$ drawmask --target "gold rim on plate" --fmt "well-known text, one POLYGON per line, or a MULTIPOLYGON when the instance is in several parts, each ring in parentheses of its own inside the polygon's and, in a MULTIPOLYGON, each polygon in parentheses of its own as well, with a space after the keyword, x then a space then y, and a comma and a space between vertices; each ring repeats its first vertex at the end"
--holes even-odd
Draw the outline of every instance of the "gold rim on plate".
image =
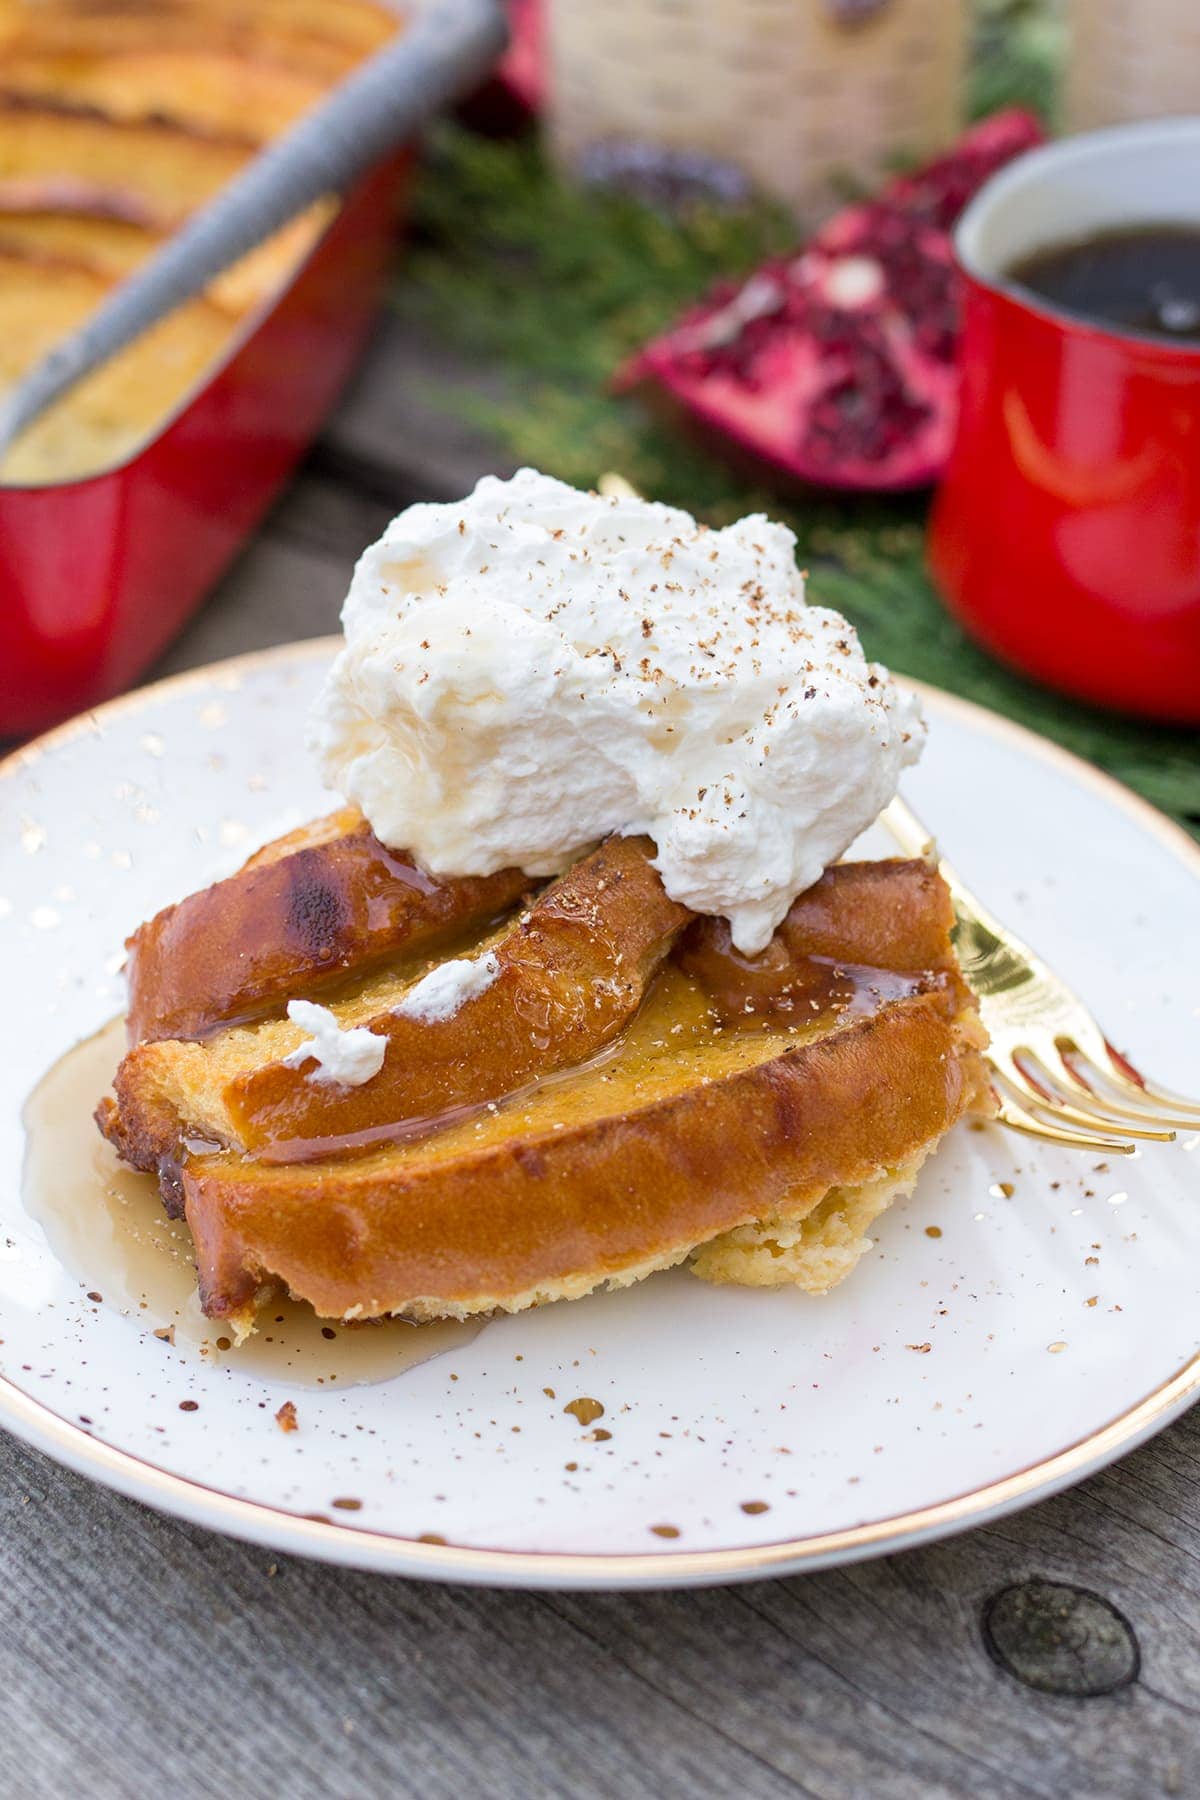
MULTIPOLYGON (((665 1585, 762 1577, 892 1551, 966 1528, 1037 1498, 1045 1498, 1103 1466, 1171 1421, 1200 1395, 1200 1352, 1143 1399, 1085 1437, 1019 1471, 932 1505, 834 1531, 759 1545, 701 1551, 596 1553, 518 1551, 429 1542, 314 1518, 241 1497, 176 1474, 101 1441, 0 1375, 0 1423, 34 1446, 124 1494, 176 1516, 293 1553, 429 1578, 509 1585, 586 1586, 665 1585)), ((947 714, 1056 766, 1137 821, 1200 878, 1200 847, 1181 829, 1117 781, 1030 730, 975 704, 918 681, 905 680, 935 711, 947 714)), ((106 703, 57 727, 0 761, 0 778, 14 776, 52 750, 77 738, 102 733, 105 719, 154 704, 160 697, 259 668, 330 658, 341 639, 326 637, 247 653, 182 673, 106 703)))

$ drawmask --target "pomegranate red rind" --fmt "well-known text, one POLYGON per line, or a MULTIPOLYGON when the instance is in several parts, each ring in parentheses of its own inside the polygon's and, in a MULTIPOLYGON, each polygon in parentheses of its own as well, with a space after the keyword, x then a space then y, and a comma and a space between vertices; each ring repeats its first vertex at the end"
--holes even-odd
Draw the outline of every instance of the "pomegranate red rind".
POLYGON ((947 155, 889 185, 876 199, 840 211, 806 246, 766 264, 740 282, 723 284, 640 352, 616 377, 619 389, 642 383, 706 430, 707 437, 795 484, 881 492, 925 486, 939 477, 952 442, 957 402, 958 278, 949 234, 965 205, 996 169, 1043 139, 1041 124, 1029 113, 1010 109, 971 129, 947 155))
POLYGON ((481 87, 460 105, 459 116, 470 128, 487 136, 503 137, 524 132, 541 110, 545 100, 546 70, 545 18, 543 0, 504 0, 503 9, 509 30, 508 46, 481 87))
POLYGON ((545 71, 544 23, 542 0, 507 0, 506 9, 510 36, 509 45, 496 70, 496 76, 524 109, 531 113, 539 112, 544 97, 545 71))

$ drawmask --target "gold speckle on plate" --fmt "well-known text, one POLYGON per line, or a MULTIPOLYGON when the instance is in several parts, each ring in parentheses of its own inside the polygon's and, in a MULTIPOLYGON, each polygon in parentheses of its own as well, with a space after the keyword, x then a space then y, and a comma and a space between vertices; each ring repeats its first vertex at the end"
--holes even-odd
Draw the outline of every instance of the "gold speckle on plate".
POLYGON ((942 1236, 942 1232, 941 1228, 935 1225, 930 1225, 925 1228, 925 1235, 932 1239, 937 1239, 942 1236))
POLYGON ((678 1538, 681 1534, 679 1528, 670 1524, 656 1524, 649 1528, 652 1533, 660 1538, 673 1539, 678 1538))
POLYGON ((769 1503, 759 1500, 741 1502, 741 1509, 745 1514, 753 1516, 765 1513, 769 1510, 769 1503))
POLYGON ((1066 1341, 1062 1340, 1058 1340, 1051 1343, 1047 1346, 1048 1351, 1053 1354, 1057 1354, 1065 1351, 1068 1347, 1066 1341))
POLYGON ((1008 1199, 1012 1197, 1015 1191, 1014 1184, 1008 1181, 1000 1181, 991 1185, 988 1190, 990 1197, 1008 1199))
POLYGON ((573 1415, 581 1426, 589 1426, 604 1415, 605 1409, 602 1403, 588 1396, 582 1396, 567 1403, 563 1409, 564 1413, 573 1415))

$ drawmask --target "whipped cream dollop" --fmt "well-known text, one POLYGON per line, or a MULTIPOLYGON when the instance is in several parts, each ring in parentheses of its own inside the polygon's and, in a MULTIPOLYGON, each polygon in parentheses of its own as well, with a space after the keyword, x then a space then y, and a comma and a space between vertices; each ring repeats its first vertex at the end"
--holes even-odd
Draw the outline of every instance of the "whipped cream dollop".
POLYGON ((454 1016, 465 1003, 486 991, 498 977, 500 970, 499 960, 494 952, 487 952, 475 959, 452 959, 433 967, 424 977, 414 984, 392 1010, 398 1015, 412 1018, 423 1023, 441 1023, 454 1016))
POLYGON ((727 917, 738 950, 763 950, 794 897, 817 880, 894 795, 901 769, 919 754, 924 732, 916 700, 899 692, 884 669, 866 662, 854 630, 834 611, 807 604, 792 532, 755 514, 723 529, 707 529, 681 510, 631 497, 601 498, 524 468, 508 481, 488 477, 460 504, 416 504, 399 515, 358 563, 342 615, 346 639, 313 710, 309 739, 327 783, 360 807, 383 843, 408 850, 435 875, 485 874, 514 865, 535 876, 556 874, 609 833, 649 835, 667 894, 696 912, 727 917))
POLYGON ((307 1073, 306 1080, 314 1083, 358 1086, 373 1078, 382 1066, 387 1051, 387 1039, 362 1027, 343 1029, 334 1014, 324 1006, 304 1000, 291 1000, 286 1008, 288 1019, 311 1036, 281 1060, 284 1066, 298 1069, 306 1060, 315 1059, 316 1066, 307 1073))

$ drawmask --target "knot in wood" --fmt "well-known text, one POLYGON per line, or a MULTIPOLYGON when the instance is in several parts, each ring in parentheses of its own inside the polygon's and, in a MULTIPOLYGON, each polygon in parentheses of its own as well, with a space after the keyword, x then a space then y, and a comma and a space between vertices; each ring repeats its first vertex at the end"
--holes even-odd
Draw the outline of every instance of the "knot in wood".
POLYGON ((1067 1584, 1031 1580, 1001 1590, 985 1604, 982 1626, 985 1645, 993 1659, 1017 1680, 1043 1693, 1080 1698, 1108 1694, 1135 1680, 1140 1666, 1140 1651, 1132 1626, 1114 1605, 1096 1594, 1067 1584))

